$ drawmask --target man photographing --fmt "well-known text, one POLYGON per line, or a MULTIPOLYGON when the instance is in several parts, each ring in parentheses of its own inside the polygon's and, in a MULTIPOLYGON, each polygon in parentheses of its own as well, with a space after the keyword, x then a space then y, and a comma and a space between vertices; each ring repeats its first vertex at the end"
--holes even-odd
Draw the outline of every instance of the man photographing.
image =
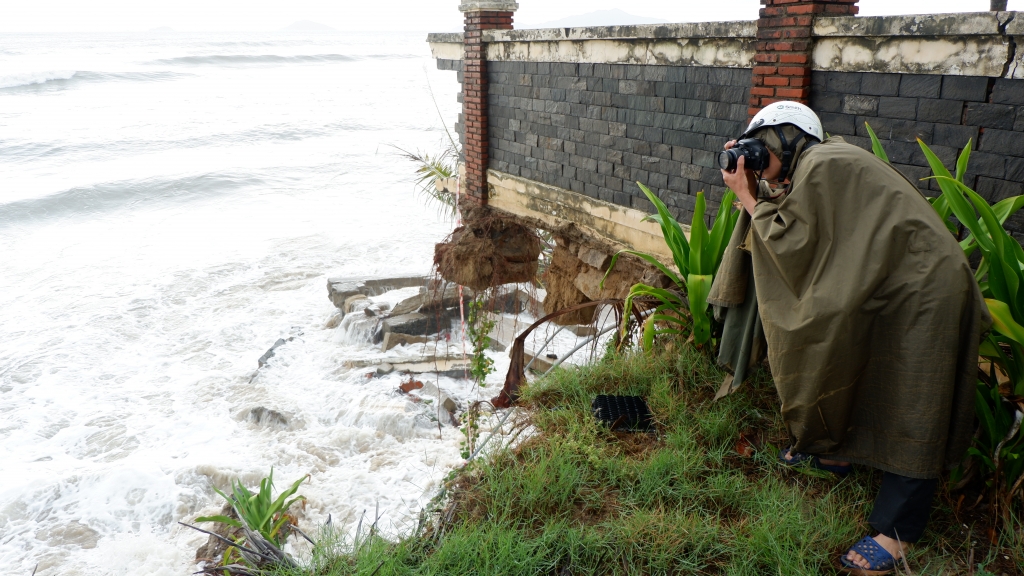
POLYGON ((973 431, 973 408, 979 341, 992 322, 963 251, 917 187, 892 167, 867 152, 836 137, 825 139, 820 121, 810 108, 795 102, 777 102, 759 112, 739 140, 728 142, 718 159, 726 185, 734 191, 751 218, 746 238, 772 375, 781 400, 781 413, 793 443, 778 456, 783 465, 809 464, 841 475, 855 462, 885 471, 869 522, 878 533, 854 544, 839 560, 847 572, 873 575, 891 572, 908 545, 922 537, 940 473, 962 461, 973 431))

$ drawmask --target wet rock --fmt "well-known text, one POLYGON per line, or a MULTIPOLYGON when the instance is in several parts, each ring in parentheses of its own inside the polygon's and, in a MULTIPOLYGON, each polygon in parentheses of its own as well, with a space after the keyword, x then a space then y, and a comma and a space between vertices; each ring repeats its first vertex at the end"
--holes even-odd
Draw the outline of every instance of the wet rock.
MULTIPOLYGON (((423 302, 420 311, 424 312, 435 311, 440 309, 457 308, 459 305, 459 286, 451 283, 433 281, 429 284, 423 298, 423 302)), ((471 289, 467 287, 463 287, 462 294, 463 301, 466 302, 475 298, 476 293, 471 289)))
POLYGON ((364 314, 364 315, 368 317, 379 317, 383 316, 384 312, 377 304, 372 304, 362 309, 364 314))
POLYGON ((394 333, 410 335, 425 335, 434 334, 450 328, 453 317, 457 316, 457 310, 454 316, 451 311, 439 311, 441 312, 427 314, 421 313, 413 313, 388 317, 381 322, 381 329, 375 336, 374 343, 381 343, 385 335, 389 333, 394 333))
POLYGON ((263 407, 257 407, 249 410, 246 419, 248 422, 263 426, 287 427, 289 422, 285 415, 277 411, 263 407))
POLYGON ((294 340, 294 337, 290 337, 286 339, 279 338, 272 347, 265 352, 258 360, 258 364, 259 368, 264 367, 269 360, 271 358, 275 355, 275 351, 281 346, 290 341, 294 340))
POLYGON ((391 332, 383 335, 382 350, 385 352, 400 345, 408 345, 428 342, 429 338, 425 336, 419 336, 403 334, 391 332))
POLYGON ((360 294, 354 294, 354 295, 347 297, 344 301, 341 307, 342 311, 347 314, 369 305, 369 300, 367 296, 360 294))
POLYGON ((455 413, 458 409, 456 402, 434 385, 430 383, 424 383, 418 392, 419 397, 425 400, 430 400, 436 403, 450 413, 455 413))
POLYGON ((324 329, 334 329, 338 327, 341 323, 344 317, 344 312, 339 311, 332 316, 325 324, 324 329))
POLYGON ((339 276, 327 279, 328 289, 328 297, 336 307, 343 308, 346 299, 354 295, 375 296, 391 290, 423 285, 427 279, 422 276, 403 276, 383 278, 355 277, 344 278, 339 276))
POLYGON ((400 391, 407 394, 414 390, 422 389, 425 385, 420 381, 411 378, 403 383, 399 387, 400 391))
POLYGON ((584 263, 603 272, 610 263, 612 256, 601 250, 595 248, 584 246, 579 249, 578 258, 584 263))
MULTIPOLYGON (((576 305, 591 301, 587 296, 576 287, 575 282, 576 277, 584 266, 569 249, 568 242, 556 238, 557 243, 552 253, 552 261, 544 275, 544 282, 547 292, 543 305, 545 315, 576 305)), ((560 325, 585 324, 589 323, 594 319, 595 308, 586 308, 554 318, 553 322, 560 325)))
POLYGON ((389 363, 383 363, 378 365, 376 369, 376 376, 382 376, 392 372, 394 369, 393 365, 389 363))
POLYGON ((391 315, 397 316, 419 311, 424 302, 424 294, 417 294, 398 303, 391 311, 391 315))

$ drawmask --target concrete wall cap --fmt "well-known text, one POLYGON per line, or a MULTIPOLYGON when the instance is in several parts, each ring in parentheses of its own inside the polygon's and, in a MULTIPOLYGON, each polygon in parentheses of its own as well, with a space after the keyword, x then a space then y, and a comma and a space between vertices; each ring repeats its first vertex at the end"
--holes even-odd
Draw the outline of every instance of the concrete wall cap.
POLYGON ((459 7, 460 12, 487 11, 512 12, 516 11, 519 7, 518 3, 513 0, 463 0, 459 7))
POLYGON ((756 21, 725 21, 719 22, 609 26, 566 28, 494 30, 484 32, 484 40, 488 42, 514 42, 580 40, 653 39, 680 39, 689 38, 698 39, 721 38, 756 38, 757 28, 756 21))
POLYGON ((1016 12, 975 12, 968 13, 930 14, 871 17, 856 16, 824 17, 815 19, 812 34, 818 37, 893 36, 898 37, 927 36, 959 36, 1000 35, 999 27, 1012 18, 1011 24, 1024 17, 1024 13, 1016 12))

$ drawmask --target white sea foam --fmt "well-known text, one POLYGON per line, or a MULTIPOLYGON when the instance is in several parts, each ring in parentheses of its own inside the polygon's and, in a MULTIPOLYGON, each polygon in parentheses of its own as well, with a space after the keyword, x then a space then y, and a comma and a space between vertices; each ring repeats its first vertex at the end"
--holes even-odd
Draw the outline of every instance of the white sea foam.
POLYGON ((37 85, 53 81, 71 80, 77 72, 73 70, 57 70, 55 71, 30 71, 14 73, 9 73, 0 75, 0 89, 37 85))
MULTIPOLYGON (((426 85, 428 76, 449 124, 457 114, 455 74, 434 70, 421 35, 345 35, 225 36, 4 37, 22 69, 90 70, 104 81, 75 81, 60 90, 2 90, 0 97, 0 346, 0 565, 13 574, 68 575, 189 574, 204 536, 177 525, 222 507, 213 487, 224 489, 236 478, 252 486, 273 467, 278 488, 310 474, 301 492, 309 498, 299 524, 310 531, 329 517, 344 531, 380 508, 379 526, 391 535, 411 526, 450 468, 460 464, 458 430, 438 417, 437 406, 397 392, 402 376, 371 377, 352 360, 394 360, 419 353, 403 346, 384 353, 366 341, 373 324, 354 315, 341 328, 323 328, 336 310, 326 297, 326 277, 427 273, 434 245, 451 228, 418 200, 407 177, 411 168, 386 151, 388 142, 430 151, 444 135, 426 85), (419 58, 388 58, 257 67, 198 65, 183 73, 139 63, 224 52, 255 54, 420 54, 419 58), (290 338, 260 370, 256 360, 280 338, 290 338), (284 417, 259 420, 250 416, 268 409, 284 417), (158 82, 138 82, 140 74, 166 74, 158 82)), ((496 370, 483 389, 463 379, 427 378, 462 405, 492 397, 502 383, 508 359, 496 353, 496 370)), ((407 289, 374 298, 392 305, 416 291, 407 289)), ((555 344, 563 351, 576 341, 562 332, 555 344)), ((457 332, 442 348, 460 351, 457 332)))

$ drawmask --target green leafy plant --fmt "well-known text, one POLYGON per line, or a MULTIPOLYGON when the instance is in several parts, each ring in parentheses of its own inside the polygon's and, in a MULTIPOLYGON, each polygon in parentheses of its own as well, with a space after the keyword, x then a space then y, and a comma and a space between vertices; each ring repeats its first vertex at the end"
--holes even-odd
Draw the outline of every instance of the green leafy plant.
POLYGON ((400 156, 416 164, 413 181, 416 189, 425 199, 437 205, 439 213, 453 219, 457 208, 455 193, 442 185, 443 181, 456 177, 458 173, 459 148, 450 137, 448 143, 438 152, 434 154, 418 151, 414 152, 392 145, 398 152, 400 156))
POLYGON ((657 213, 644 218, 659 223, 666 243, 671 252, 676 269, 672 270, 652 255, 634 250, 623 250, 614 255, 605 276, 611 273, 619 256, 625 253, 634 255, 653 265, 675 284, 675 290, 655 287, 640 283, 633 286, 626 298, 622 330, 625 336, 634 298, 653 298, 660 302, 644 323, 641 340, 644 350, 651 350, 655 336, 662 334, 684 334, 689 329, 696 344, 705 344, 711 338, 711 318, 708 314, 707 298, 714 278, 739 215, 732 205, 736 197, 731 190, 726 192, 710 232, 704 221, 706 202, 702 191, 697 194, 689 238, 661 200, 646 186, 638 182, 640 188, 656 208, 657 213))
POLYGON ((226 494, 215 487, 214 490, 234 508, 241 521, 222 515, 199 517, 196 522, 218 522, 237 528, 247 527, 251 530, 258 533, 274 546, 279 547, 287 536, 287 528, 295 519, 287 512, 294 503, 305 500, 304 496, 294 496, 300 485, 308 476, 299 479, 275 498, 272 497, 273 483, 273 468, 268 477, 261 480, 258 492, 254 493, 238 480, 233 481, 231 495, 226 494))
POLYGON ((493 360, 484 353, 490 346, 492 340, 489 335, 496 323, 487 313, 484 307, 484 299, 481 294, 468 303, 468 317, 466 325, 467 336, 471 343, 473 352, 470 361, 470 372, 476 382, 480 386, 484 386, 484 380, 493 370, 493 360))
POLYGON ((968 233, 959 243, 967 256, 979 249, 982 257, 975 274, 993 320, 994 331, 987 336, 980 349, 980 355, 990 361, 989 377, 979 381, 974 405, 980 422, 980 429, 970 453, 990 476, 987 483, 995 492, 994 507, 998 506, 1007 519, 1013 497, 1020 492, 1024 476, 1024 434, 1021 430, 1021 421, 1024 416, 1024 268, 1024 249, 1004 228, 1005 221, 1024 204, 1024 196, 1008 198, 992 205, 963 182, 971 151, 970 141, 958 158, 955 177, 949 172, 935 153, 919 138, 920 145, 942 192, 941 201, 931 203, 940 216, 954 215, 968 233), (1008 376, 1005 393, 1001 392, 996 367, 1008 376))

